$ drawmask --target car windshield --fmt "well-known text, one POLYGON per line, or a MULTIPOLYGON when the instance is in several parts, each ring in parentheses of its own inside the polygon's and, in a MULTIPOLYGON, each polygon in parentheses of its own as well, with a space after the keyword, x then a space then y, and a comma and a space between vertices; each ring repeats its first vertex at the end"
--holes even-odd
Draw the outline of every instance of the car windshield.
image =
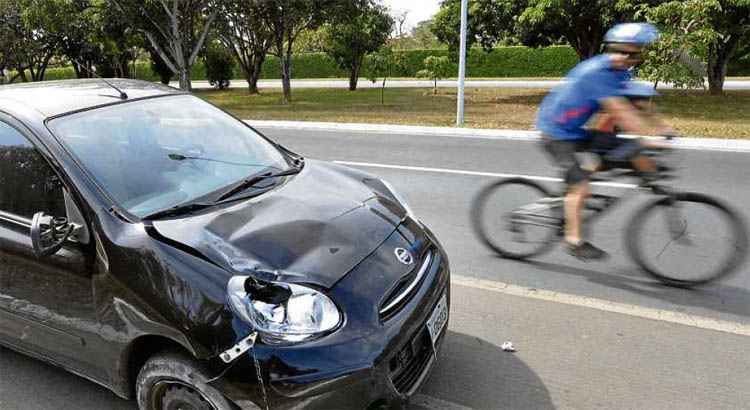
POLYGON ((194 96, 182 95, 143 100, 96 109, 66 116, 50 121, 49 128, 73 153, 101 187, 124 209, 139 217, 192 201, 259 172, 289 168, 285 158, 277 148, 244 124, 222 111, 194 96))

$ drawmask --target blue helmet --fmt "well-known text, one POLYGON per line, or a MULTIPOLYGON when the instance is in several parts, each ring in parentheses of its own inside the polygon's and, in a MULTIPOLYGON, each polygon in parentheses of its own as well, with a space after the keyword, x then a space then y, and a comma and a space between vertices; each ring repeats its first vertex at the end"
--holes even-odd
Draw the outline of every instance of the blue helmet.
POLYGON ((621 95, 628 98, 636 98, 645 99, 659 95, 659 93, 655 90, 654 86, 648 83, 635 81, 628 81, 625 86, 621 91, 621 95))
POLYGON ((605 34, 604 39, 604 43, 617 43, 632 44, 641 46, 645 46, 656 42, 659 38, 660 34, 658 29, 650 23, 624 23, 616 25, 605 34))

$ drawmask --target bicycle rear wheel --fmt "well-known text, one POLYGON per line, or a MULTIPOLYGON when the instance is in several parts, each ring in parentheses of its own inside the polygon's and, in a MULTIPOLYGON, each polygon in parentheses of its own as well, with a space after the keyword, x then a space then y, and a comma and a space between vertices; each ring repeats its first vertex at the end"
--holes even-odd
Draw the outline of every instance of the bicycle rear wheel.
POLYGON ((725 276, 734 271, 744 260, 747 254, 748 240, 745 224, 736 212, 721 202, 705 195, 693 193, 681 193, 672 198, 663 198, 650 203, 635 214, 626 234, 626 240, 630 254, 636 263, 647 273, 668 285, 680 287, 691 287, 707 283, 725 276))
POLYGON ((472 222, 475 233, 485 245, 505 258, 523 259, 538 255, 550 249, 561 231, 562 217, 562 198, 552 196, 544 187, 530 180, 522 178, 512 178, 493 183, 483 188, 475 198, 472 205, 472 222))

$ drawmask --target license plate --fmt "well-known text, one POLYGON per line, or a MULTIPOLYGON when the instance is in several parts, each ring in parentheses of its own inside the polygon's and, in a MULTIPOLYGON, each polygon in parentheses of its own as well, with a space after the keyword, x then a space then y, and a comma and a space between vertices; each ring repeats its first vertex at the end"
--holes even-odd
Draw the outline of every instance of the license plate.
POLYGON ((427 321, 426 325, 433 345, 433 347, 438 337, 448 321, 448 314, 447 295, 443 293, 443 295, 427 321))

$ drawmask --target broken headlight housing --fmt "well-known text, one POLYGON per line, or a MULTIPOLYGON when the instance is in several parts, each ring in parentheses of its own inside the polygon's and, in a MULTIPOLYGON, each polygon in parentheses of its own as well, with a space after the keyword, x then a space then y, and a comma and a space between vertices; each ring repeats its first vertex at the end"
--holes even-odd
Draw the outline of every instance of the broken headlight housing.
POLYGON ((330 298, 314 289, 301 285, 259 281, 249 276, 234 276, 229 282, 227 287, 229 304, 234 312, 257 331, 265 342, 273 344, 288 344, 297 343, 317 338, 329 333, 337 328, 343 319, 338 308, 330 298))

